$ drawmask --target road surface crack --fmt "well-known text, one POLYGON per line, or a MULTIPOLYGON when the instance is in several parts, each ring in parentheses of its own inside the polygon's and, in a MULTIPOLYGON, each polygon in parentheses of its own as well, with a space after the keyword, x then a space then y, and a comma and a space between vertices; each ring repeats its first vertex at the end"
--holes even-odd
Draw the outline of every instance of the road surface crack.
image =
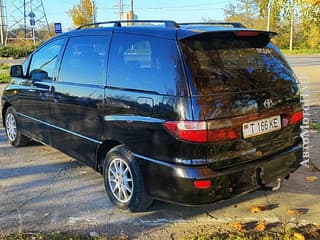
MULTIPOLYGON (((62 175, 62 173, 67 169, 63 168, 65 169, 59 169, 57 173, 53 176, 52 177, 51 181, 47 188, 39 192, 30 198, 26 200, 19 204, 14 200, 12 200, 15 206, 15 207, 1 215, 4 215, 0 217, 6 217, 6 216, 15 212, 20 212, 19 210, 36 199, 41 197, 47 193, 51 191, 53 186, 62 175)), ((5 191, 4 191, 9 198, 10 198, 9 194, 5 191)))

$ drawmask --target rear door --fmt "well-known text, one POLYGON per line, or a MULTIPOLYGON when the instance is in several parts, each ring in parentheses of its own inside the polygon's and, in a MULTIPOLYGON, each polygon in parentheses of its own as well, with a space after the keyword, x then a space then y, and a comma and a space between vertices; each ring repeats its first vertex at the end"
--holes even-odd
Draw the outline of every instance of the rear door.
POLYGON ((220 168, 252 160, 280 152, 285 149, 296 144, 300 141, 299 135, 300 131, 298 122, 302 120, 302 114, 299 93, 299 84, 292 70, 277 48, 270 43, 270 32, 241 31, 207 32, 180 40, 181 46, 186 60, 186 65, 189 70, 189 84, 192 96, 194 115, 195 120, 207 120, 208 128, 208 163, 215 168, 220 168))

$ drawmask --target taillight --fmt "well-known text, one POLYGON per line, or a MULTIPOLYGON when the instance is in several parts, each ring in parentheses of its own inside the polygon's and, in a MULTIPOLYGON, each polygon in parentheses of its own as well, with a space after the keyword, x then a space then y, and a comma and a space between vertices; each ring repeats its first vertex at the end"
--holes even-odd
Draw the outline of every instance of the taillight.
POLYGON ((296 112, 289 114, 289 124, 294 124, 303 120, 303 111, 299 111, 297 112, 296 112))
POLYGON ((207 125, 206 121, 172 121, 168 122, 165 122, 164 125, 169 132, 173 135, 181 139, 186 141, 197 142, 206 142, 207 140, 207 125))
POLYGON ((203 121, 172 121, 163 123, 165 127, 169 133, 182 140, 201 143, 208 142, 216 142, 221 141, 232 140, 237 139, 239 135, 237 132, 237 128, 227 127, 224 125, 229 125, 229 121, 225 121, 228 124, 220 124, 224 121, 214 121, 214 120, 209 122, 203 121))

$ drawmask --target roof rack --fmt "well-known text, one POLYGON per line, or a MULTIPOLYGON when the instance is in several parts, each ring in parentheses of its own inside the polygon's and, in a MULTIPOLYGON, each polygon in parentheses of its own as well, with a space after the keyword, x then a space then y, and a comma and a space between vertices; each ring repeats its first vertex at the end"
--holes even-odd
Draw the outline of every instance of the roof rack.
POLYGON ((76 30, 82 29, 86 27, 94 26, 95 27, 99 27, 99 25, 106 24, 113 24, 114 29, 115 28, 118 27, 122 27, 122 24, 125 23, 129 25, 131 24, 134 25, 134 23, 163 23, 165 28, 179 28, 179 26, 175 21, 167 20, 119 20, 115 21, 111 21, 99 22, 87 24, 82 25, 75 29, 78 29, 76 30))
POLYGON ((247 28, 244 25, 238 22, 191 22, 189 23, 178 23, 179 26, 188 25, 230 25, 235 28, 247 28))

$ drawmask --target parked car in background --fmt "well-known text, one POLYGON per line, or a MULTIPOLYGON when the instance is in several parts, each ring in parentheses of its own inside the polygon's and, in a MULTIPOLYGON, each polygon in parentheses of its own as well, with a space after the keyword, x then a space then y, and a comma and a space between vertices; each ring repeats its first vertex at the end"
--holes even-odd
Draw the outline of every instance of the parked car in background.
POLYGON ((49 40, 33 52, 22 65, 11 66, 12 81, 4 91, 2 99, 2 114, 8 140, 14 146, 25 146, 31 139, 51 146, 85 163, 103 174, 107 193, 114 204, 122 210, 143 211, 156 199, 189 205, 210 203, 225 199, 272 184, 275 189, 297 169, 302 158, 302 148, 300 135, 300 124, 303 118, 299 92, 299 82, 282 54, 270 41, 276 34, 272 32, 248 29, 237 23, 198 23, 178 24, 172 21, 135 21, 129 22, 115 21, 88 25, 76 30, 61 34, 49 40))

